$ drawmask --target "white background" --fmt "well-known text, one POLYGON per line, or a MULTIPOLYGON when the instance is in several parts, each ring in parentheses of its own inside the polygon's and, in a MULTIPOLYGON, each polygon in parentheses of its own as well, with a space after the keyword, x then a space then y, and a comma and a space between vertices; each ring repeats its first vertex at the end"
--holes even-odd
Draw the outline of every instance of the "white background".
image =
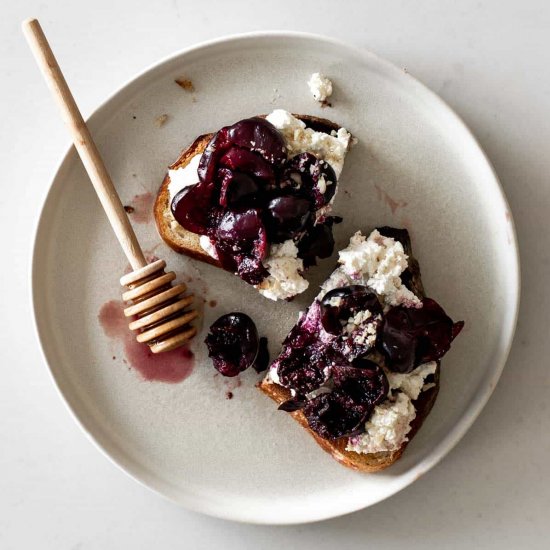
POLYGON ((550 533, 550 302, 548 288, 550 265, 550 5, 543 1, 355 1, 344 2, 306 1, 246 2, 242 0, 197 2, 179 0, 151 1, 141 8, 136 0, 56 1, 3 1, 0 8, 0 156, 2 171, 0 199, 0 239, 2 259, 0 274, 0 548, 81 549, 121 548, 337 548, 548 548, 550 533), (505 371, 493 397, 469 433, 439 465, 407 489, 370 509, 323 523, 285 528, 251 526, 216 520, 180 509, 132 481, 108 461, 82 434, 57 395, 39 351, 31 321, 29 294, 29 265, 34 226, 54 168, 67 147, 68 137, 22 38, 19 21, 30 16, 39 16, 84 113, 88 114, 113 91, 144 67, 185 46, 224 34, 263 29, 305 30, 330 35, 369 49, 407 69, 443 97, 466 120, 494 164, 509 199, 517 226, 522 262, 522 304, 515 342, 505 371))

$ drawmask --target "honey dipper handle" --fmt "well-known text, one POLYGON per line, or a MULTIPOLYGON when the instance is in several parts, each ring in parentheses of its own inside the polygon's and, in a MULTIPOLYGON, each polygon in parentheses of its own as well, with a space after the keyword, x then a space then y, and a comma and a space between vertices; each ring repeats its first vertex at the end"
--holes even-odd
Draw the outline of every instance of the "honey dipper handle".
POLYGON ((59 106, 64 120, 72 136, 73 141, 114 231, 125 254, 134 270, 144 267, 147 263, 127 215, 88 128, 81 114, 40 25, 37 19, 28 19, 22 23, 23 31, 40 69, 52 94, 59 106))

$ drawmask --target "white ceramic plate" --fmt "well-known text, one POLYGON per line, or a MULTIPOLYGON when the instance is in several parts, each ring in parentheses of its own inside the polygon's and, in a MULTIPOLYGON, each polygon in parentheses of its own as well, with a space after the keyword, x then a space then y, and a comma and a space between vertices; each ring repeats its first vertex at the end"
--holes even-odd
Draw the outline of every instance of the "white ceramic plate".
MULTIPOLYGON (((434 410, 400 462, 381 474, 365 475, 343 468, 322 451, 299 426, 254 387, 259 375, 246 371, 238 382, 218 377, 204 354, 204 328, 195 341, 196 367, 190 376, 179 384, 146 381, 124 362, 122 343, 106 337, 97 319, 103 303, 121 297, 118 279, 126 265, 74 149, 68 151, 53 180, 37 229, 33 268, 33 301, 40 342, 58 388, 83 429, 112 460, 137 480, 185 507, 216 516, 248 522, 286 524, 326 519, 371 505, 406 487, 440 460, 464 434, 489 398, 504 365, 514 331, 518 301, 518 265, 515 235, 509 208, 490 164, 467 128, 441 100, 403 70, 371 54, 322 37, 290 33, 260 33, 222 39, 188 49, 152 67, 118 91, 90 117, 90 125, 123 200, 136 206, 138 218, 145 201, 134 201, 133 195, 156 191, 168 166, 196 135, 276 107, 328 117, 349 129, 360 141, 348 157, 335 210, 346 218, 336 229, 337 247, 343 246, 354 231, 385 224, 409 228, 428 294, 437 299, 454 319, 465 319, 466 327, 443 362, 441 391, 434 410), (322 109, 310 96, 306 82, 313 71, 322 71, 334 80, 333 108, 322 109), (173 82, 183 75, 193 80, 195 92, 185 91, 173 82), (154 120, 164 113, 170 118, 160 129, 154 120)), ((313 270, 310 290, 291 303, 272 304, 234 276, 180 256, 161 245, 154 251, 181 274, 192 277, 191 289, 217 306, 204 305, 204 327, 226 311, 243 310, 254 318, 261 333, 269 335, 272 358, 278 351, 280 342, 316 292, 316 285, 330 272, 335 260, 326 260, 313 270)), ((160 243, 154 223, 134 224, 146 250, 160 243)))

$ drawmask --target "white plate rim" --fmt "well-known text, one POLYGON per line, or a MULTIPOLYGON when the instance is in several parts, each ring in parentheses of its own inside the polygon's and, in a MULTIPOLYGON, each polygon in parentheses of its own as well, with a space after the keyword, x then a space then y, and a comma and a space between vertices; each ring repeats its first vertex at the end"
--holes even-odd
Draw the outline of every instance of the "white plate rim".
POLYGON ((350 45, 343 41, 315 33, 280 30, 265 30, 226 35, 218 38, 203 41, 177 51, 151 64, 128 79, 95 108, 86 121, 93 121, 118 94, 151 71, 177 58, 204 48, 245 39, 278 38, 298 38, 321 41, 349 51, 355 55, 369 57, 390 71, 399 73, 401 78, 408 79, 421 88, 459 127, 477 148, 481 159, 485 162, 493 179, 495 196, 509 214, 509 236, 514 262, 509 266, 510 286, 514 290, 513 311, 505 330, 490 378, 479 388, 470 401, 470 405, 459 420, 422 461, 401 476, 400 483, 395 485, 384 495, 373 502, 334 509, 309 516, 261 519, 241 515, 233 510, 219 510, 192 499, 176 500, 138 475, 134 466, 124 462, 123 457, 115 457, 86 427, 66 398, 52 369, 43 343, 40 323, 36 309, 37 291, 37 248, 39 231, 52 187, 63 165, 74 151, 72 143, 58 163, 40 202, 40 213, 34 225, 30 262, 29 287, 34 332, 42 357, 48 368, 49 374, 58 394, 75 421, 87 437, 104 456, 127 475, 141 485, 172 502, 187 509, 222 519, 251 524, 290 525, 321 521, 345 515, 371 506, 392 496, 417 480, 446 456, 462 438, 478 417, 494 391, 505 365, 513 342, 519 311, 521 282, 519 250, 515 225, 512 212, 499 179, 492 164, 473 133, 459 115, 438 95, 422 82, 393 63, 366 49, 350 45))

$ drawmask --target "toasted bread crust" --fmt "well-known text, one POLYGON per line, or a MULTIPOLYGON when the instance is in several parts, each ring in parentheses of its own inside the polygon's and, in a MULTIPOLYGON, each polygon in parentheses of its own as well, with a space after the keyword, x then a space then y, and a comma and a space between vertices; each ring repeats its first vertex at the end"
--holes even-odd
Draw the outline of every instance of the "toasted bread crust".
MULTIPOLYGON (((411 425, 411 429, 408 435, 408 439, 398 450, 376 453, 364 454, 346 450, 347 438, 331 441, 324 439, 310 429, 304 415, 300 410, 290 413, 297 422, 309 432, 320 446, 336 460, 347 467, 364 472, 375 472, 380 471, 390 466, 400 458, 409 442, 413 439, 434 405, 439 389, 440 366, 439 361, 434 377, 434 386, 420 394, 419 398, 413 402, 416 410, 416 416, 411 425)), ((420 297, 424 297, 424 292, 421 279, 419 264, 412 254, 411 244, 407 233, 403 232, 398 237, 409 257, 408 261, 412 290, 420 297)), ((260 390, 279 404, 291 398, 291 394, 288 389, 275 383, 269 382, 264 379, 259 386, 260 390)), ((379 228, 384 235, 384 230, 394 232, 392 228, 379 228)))
MULTIPOLYGON (((154 206, 154 215, 158 232, 165 243, 177 252, 218 267, 222 267, 219 261, 213 258, 202 249, 199 241, 200 235, 186 230, 180 226, 172 227, 171 223, 174 219, 171 213, 170 197, 168 187, 170 179, 166 173, 157 195, 154 206)), ((185 168, 194 156, 203 152, 213 135, 209 133, 200 136, 187 148, 182 151, 179 158, 168 168, 172 169, 185 168)), ((294 115, 315 130, 327 132, 336 131, 341 127, 327 119, 306 115, 294 115)), ((266 115, 260 115, 263 119, 266 115)))
MULTIPOLYGON (((290 413, 297 422, 310 433, 319 445, 336 460, 347 467, 365 472, 377 472, 389 467, 401 457, 409 441, 414 437, 432 408, 435 402, 439 389, 439 364, 435 376, 435 386, 426 391, 422 392, 417 400, 413 402, 417 412, 415 419, 411 422, 411 430, 408 435, 408 440, 397 451, 363 454, 345 450, 347 443, 347 437, 333 442, 322 438, 309 428, 306 418, 300 410, 290 413)), ((279 404, 291 398, 290 390, 274 383, 268 383, 265 379, 259 384, 259 389, 265 394, 279 404)))

